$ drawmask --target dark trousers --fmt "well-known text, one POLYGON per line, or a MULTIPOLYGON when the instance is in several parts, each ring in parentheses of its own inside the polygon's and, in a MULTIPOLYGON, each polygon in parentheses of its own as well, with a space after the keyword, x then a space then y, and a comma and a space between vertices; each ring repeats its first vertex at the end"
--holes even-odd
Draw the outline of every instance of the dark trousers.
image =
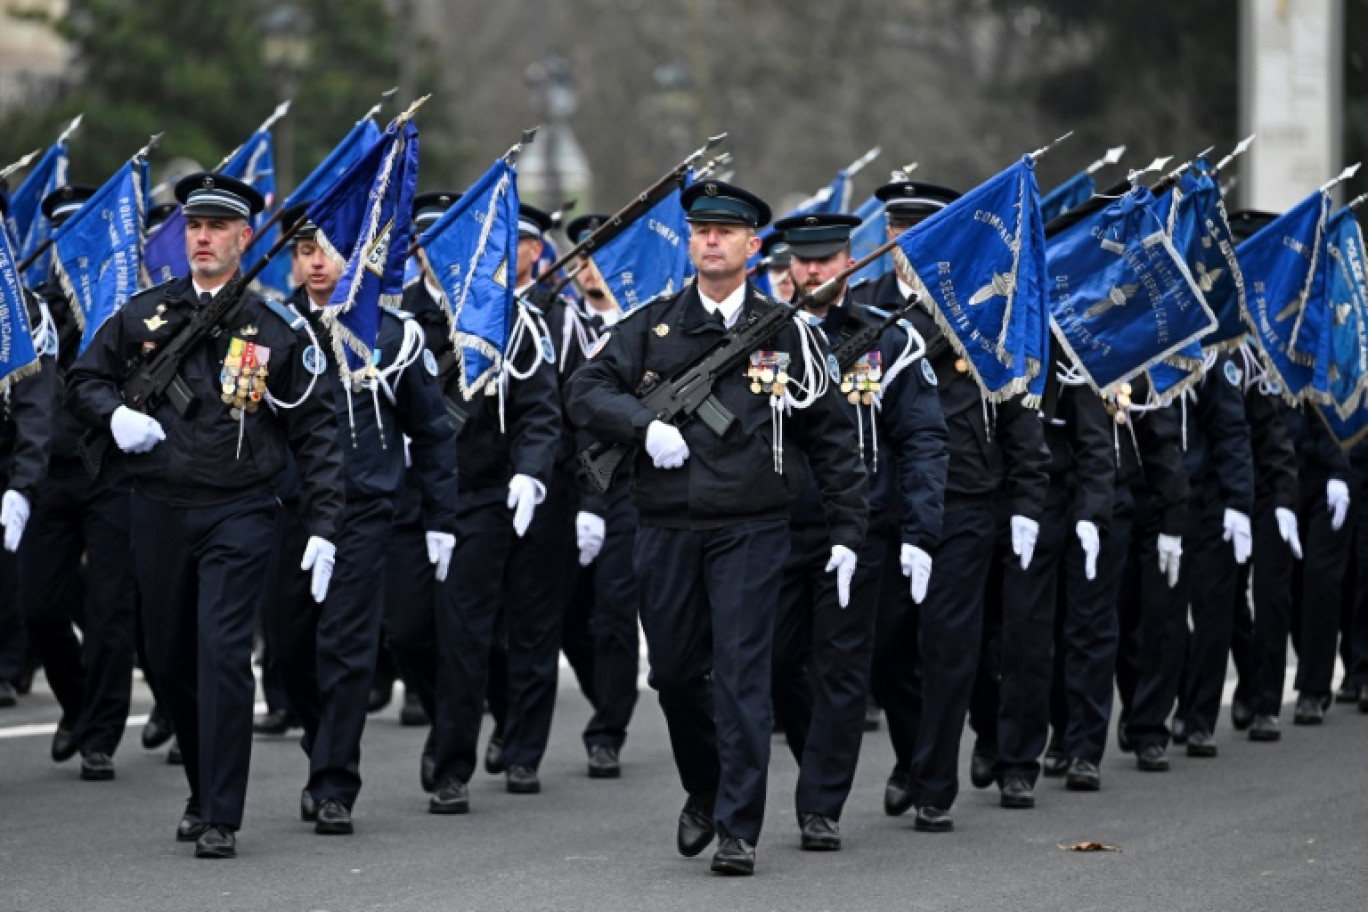
POLYGON ((1121 626, 1121 638, 1117 660, 1117 687, 1122 707, 1121 722, 1136 749, 1153 744, 1166 747, 1170 736, 1167 721, 1175 700, 1185 650, 1187 601, 1183 577, 1190 577, 1190 565, 1184 552, 1178 586, 1170 588, 1165 574, 1159 572, 1157 552, 1158 517, 1145 507, 1143 488, 1130 489, 1136 500, 1136 513, 1117 600, 1121 626))
POLYGON ((813 813, 839 819, 852 784, 860 749, 868 700, 874 629, 886 542, 872 535, 860 550, 847 608, 840 607, 835 574, 824 571, 830 555, 830 543, 825 527, 805 526, 791 529, 792 547, 785 565, 778 611, 772 669, 774 716, 783 729, 800 768, 794 803, 798 814, 813 813))
POLYGON ((389 498, 349 500, 337 536, 336 564, 326 600, 319 606, 308 591, 309 574, 299 570, 293 549, 279 551, 280 576, 297 578, 283 581, 301 601, 279 603, 280 610, 269 618, 283 687, 290 707, 300 719, 305 731, 304 745, 311 762, 307 790, 319 802, 332 797, 351 809, 360 790, 360 745, 380 642, 383 608, 380 596, 383 566, 377 566, 377 556, 384 554, 392 523, 393 503, 389 498))
POLYGON ((17 562, 13 554, 0 548, 0 681, 15 683, 25 674, 29 660, 29 646, 23 623, 23 613, 18 600, 17 571, 17 562))
POLYGON ((179 738, 187 779, 204 821, 235 829, 241 826, 250 757, 254 681, 251 669, 252 635, 272 547, 278 503, 265 492, 221 504, 174 507, 134 494, 132 500, 133 558, 145 610, 148 659, 158 683, 158 694, 179 738))
POLYGON ((782 572, 791 544, 786 520, 741 522, 711 531, 685 531, 643 525, 636 536, 634 564, 642 595, 642 618, 650 659, 650 685, 658 691, 683 788, 701 802, 715 798, 714 815, 718 832, 756 842, 763 822, 772 725, 770 665, 782 572))
POLYGON ((403 524, 392 527, 386 555, 384 581, 385 629, 389 648, 406 689, 415 694, 430 719, 435 718, 436 708, 437 652, 434 612, 437 587, 433 566, 427 559, 425 532, 421 524, 403 524))
POLYGON ((637 514, 627 486, 620 486, 608 493, 605 539, 599 555, 585 573, 591 580, 593 601, 592 620, 595 711, 584 731, 583 738, 586 747, 597 745, 621 748, 638 697, 640 595, 633 563, 633 546, 638 529, 637 514))
POLYGON ((30 642, 45 668, 48 680, 63 710, 63 719, 74 722, 81 753, 97 751, 113 755, 121 739, 129 712, 134 657, 135 611, 129 528, 129 482, 121 466, 114 460, 94 482, 80 467, 56 468, 43 483, 24 537, 19 560, 19 602, 23 606, 30 642), (83 636, 78 643, 73 626, 79 626, 83 636))
POLYGON ((911 769, 915 805, 945 810, 951 808, 958 792, 958 767, 959 747, 978 665, 984 610, 984 585, 990 570, 998 529, 992 506, 947 504, 927 596, 919 611, 919 655, 921 667, 922 705, 911 769))
POLYGON ((1345 668, 1347 681, 1359 687, 1368 687, 1368 489, 1360 486, 1351 505, 1353 540, 1342 586, 1341 655, 1345 668))
POLYGON ((1299 633, 1297 640, 1298 662, 1295 686, 1300 695, 1328 697, 1332 691, 1334 668, 1339 630, 1341 590, 1350 551, 1350 534, 1346 528, 1335 532, 1331 527, 1323 477, 1303 481, 1299 523, 1302 533, 1304 559, 1294 565, 1293 580, 1294 615, 1300 619, 1294 622, 1299 633))
POLYGON ((1230 654, 1234 614, 1232 608, 1236 588, 1237 570, 1232 543, 1223 540, 1223 505, 1214 497, 1190 513, 1188 533, 1184 536, 1183 574, 1187 576, 1192 627, 1188 645, 1183 684, 1182 709, 1188 732, 1215 733, 1230 654))
POLYGON ((885 549, 880 575, 871 676, 871 689, 877 703, 883 710, 890 741, 895 757, 895 773, 909 774, 920 721, 922 693, 918 651, 918 607, 911 598, 909 581, 901 572, 901 542, 897 536, 874 536, 874 541, 885 549))
MULTIPOLYGON (((1252 711, 1261 715, 1278 716, 1282 702, 1287 660, 1287 650, 1291 616, 1292 584, 1295 561, 1288 545, 1281 538, 1273 509, 1270 505, 1256 509, 1254 521, 1254 542, 1250 573, 1253 604, 1253 640, 1248 697, 1252 711)), ((1234 601, 1248 603, 1249 599, 1242 588, 1234 594, 1234 601)))

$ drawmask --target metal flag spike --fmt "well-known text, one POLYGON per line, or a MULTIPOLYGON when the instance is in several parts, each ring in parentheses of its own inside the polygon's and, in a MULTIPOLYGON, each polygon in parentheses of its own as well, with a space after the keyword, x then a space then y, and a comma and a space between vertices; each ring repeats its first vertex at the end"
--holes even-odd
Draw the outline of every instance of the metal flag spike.
POLYGON ((708 138, 704 146, 696 150, 686 158, 685 163, 690 166, 699 159, 726 140, 728 133, 724 132, 708 138))
POLYGON ((1368 191, 1352 200, 1346 205, 1346 208, 1353 210, 1368 202, 1368 191))
POLYGON ((133 156, 133 160, 145 160, 151 152, 155 150, 165 134, 163 132, 152 135, 147 144, 133 156))
POLYGON ((1356 163, 1347 167, 1337 176, 1319 188, 1322 192, 1327 191, 1337 184, 1354 176, 1358 171, 1362 163, 1356 163))
POLYGON ((1038 161, 1040 157, 1072 136, 1074 131, 1070 130, 1053 141, 1031 153, 1029 155, 1033 162, 1038 161))
POLYGON ((419 109, 433 96, 430 93, 417 99, 403 112, 395 118, 393 125, 398 126, 405 124, 414 117, 419 109))
POLYGON ((911 162, 903 166, 890 172, 890 181, 895 182, 908 180, 910 176, 919 166, 919 162, 911 162))
POLYGON ((36 149, 14 162, 0 169, 0 180, 4 180, 17 171, 27 167, 43 150, 41 149, 36 149))
POLYGON ((262 123, 257 132, 263 132, 269 130, 277 122, 287 114, 290 108, 291 103, 291 99, 286 99, 279 104, 268 118, 262 123))
POLYGON ((854 161, 845 169, 847 177, 852 177, 881 154, 881 148, 877 146, 872 148, 854 161))
POLYGON ((368 110, 358 122, 358 123, 376 116, 380 113, 385 103, 391 99, 399 91, 397 86, 389 89, 382 93, 380 100, 368 110))
POLYGON ((1233 160, 1247 151, 1257 134, 1252 133, 1237 144, 1232 151, 1220 160, 1214 169, 1218 172, 1223 171, 1233 160))
POLYGON ((82 113, 76 116, 67 127, 59 136, 56 142, 59 144, 65 143, 70 136, 78 129, 82 122, 84 114, 82 113))
POLYGON ((1157 158, 1144 168, 1128 172, 1127 180, 1133 184, 1140 177, 1147 173, 1161 171, 1166 167, 1168 163, 1172 160, 1173 156, 1164 156, 1166 157, 1157 158))
POLYGON ((696 170, 694 177, 697 180, 705 178, 711 175, 720 168, 730 163, 733 155, 729 152, 723 152, 713 158, 696 170))
POLYGON ((1117 163, 1124 154, 1127 148, 1125 144, 1107 150, 1105 154, 1086 168, 1084 173, 1091 175, 1095 173, 1103 167, 1117 163))
POLYGON ((1166 180, 1175 181, 1199 159, 1209 154, 1214 147, 1210 146, 1168 173, 1165 178, 1166 180))
POLYGON ((502 156, 502 160, 507 164, 511 166, 516 165, 519 156, 524 146, 533 143, 540 126, 535 126, 522 132, 519 142, 514 145, 502 156))
POLYGON ((578 203, 578 199, 569 199, 561 204, 559 208, 549 213, 549 216, 554 227, 560 227, 566 215, 570 212, 574 210, 578 203))

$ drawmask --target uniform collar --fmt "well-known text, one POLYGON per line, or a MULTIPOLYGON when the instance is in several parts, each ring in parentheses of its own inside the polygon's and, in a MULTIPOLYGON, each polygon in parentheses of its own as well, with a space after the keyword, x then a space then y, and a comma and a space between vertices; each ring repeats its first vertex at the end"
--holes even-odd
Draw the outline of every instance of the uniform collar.
POLYGON ((713 301, 699 289, 698 293, 700 301, 705 311, 711 314, 720 314, 725 325, 731 327, 744 304, 748 290, 748 284, 744 281, 722 301, 713 301))

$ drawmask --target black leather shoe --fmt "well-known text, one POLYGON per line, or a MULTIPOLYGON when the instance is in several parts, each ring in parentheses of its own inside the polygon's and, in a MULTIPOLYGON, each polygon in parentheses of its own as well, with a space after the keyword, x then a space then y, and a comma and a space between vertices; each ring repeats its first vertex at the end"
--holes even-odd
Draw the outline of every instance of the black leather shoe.
POLYGON ((1068 767, 1068 760, 1062 748, 1053 743, 1048 749, 1042 760, 1041 766, 1042 774, 1048 778, 1057 778, 1065 775, 1068 767))
POLYGON ((995 770, 996 756, 985 751, 980 751, 977 747, 971 755, 970 780, 973 787, 983 789, 992 785, 995 779, 995 770))
POLYGON ((226 827, 215 824, 208 824, 196 842, 195 857, 218 859, 235 857, 235 836, 232 830, 226 827))
POLYGON ((1359 694, 1359 687, 1345 680, 1335 695, 1335 702, 1342 704, 1353 704, 1358 702, 1359 694))
POLYGON ((1256 715, 1248 731, 1249 740, 1259 742, 1274 742, 1280 740, 1281 735, 1279 722, 1275 717, 1267 715, 1256 715))
POLYGON ((931 833, 941 833, 953 831, 953 819, 947 811, 931 807, 918 807, 914 822, 914 830, 931 833))
POLYGON ((1124 753, 1130 753, 1134 751, 1134 746, 1129 737, 1127 731, 1127 724, 1125 719, 1121 719, 1118 723, 1117 732, 1117 739, 1118 749, 1124 753))
POLYGON ((1358 708, 1361 713, 1368 713, 1368 685, 1364 685, 1359 688, 1358 708))
POLYGON ((166 756, 166 761, 168 765, 181 766, 184 764, 182 753, 179 747, 178 740, 172 740, 166 756))
POLYGON ((109 755, 99 751, 92 751, 82 756, 80 779, 88 781, 106 781, 115 779, 115 764, 109 755))
POLYGON ((590 778, 601 779, 610 779, 619 778, 621 774, 621 768, 617 748, 605 745, 594 745, 589 748, 588 757, 588 774, 590 778))
POLYGON ((1025 779, 1016 777, 1007 778, 1001 789, 1000 804, 1003 808, 1018 809, 1027 809, 1034 808, 1035 802, 1032 785, 1025 779))
POLYGON ((392 702, 394 681, 391 679, 387 681, 375 681, 369 693, 367 708, 367 713, 373 713, 383 710, 392 702))
POLYGON ((1096 764, 1080 758, 1076 758, 1070 761, 1065 781, 1065 788, 1072 791, 1098 791, 1100 787, 1100 771, 1096 764))
POLYGON ((800 813, 798 817, 801 833, 801 848, 805 851, 838 851, 842 847, 838 821, 825 815, 800 813))
POLYGON ((307 789, 302 789, 300 797, 300 815, 301 821, 308 823, 314 822, 318 819, 319 809, 318 803, 314 797, 307 789))
POLYGON ((432 814, 446 815, 465 814, 469 812, 469 796, 467 784, 453 778, 440 783, 430 799, 428 811, 432 814))
POLYGON ((1186 723, 1184 719, 1180 717, 1175 717, 1172 721, 1170 728, 1171 734, 1171 739, 1174 744, 1182 745, 1186 743, 1188 735, 1186 723))
POLYGON ((431 793, 435 790, 435 733, 430 731, 424 745, 420 760, 420 784, 424 792, 431 793))
POLYGON ((50 753, 54 762, 64 762, 75 755, 78 748, 73 725, 64 719, 60 722, 52 740, 50 753))
POLYGON ((430 725, 431 721, 416 694, 406 690, 399 718, 401 726, 413 727, 430 725))
POLYGON ((151 750, 158 748, 167 742, 173 735, 173 730, 169 721, 159 706, 154 705, 144 726, 141 733, 141 742, 144 749, 151 750))
POLYGON ((1162 772, 1169 771, 1170 765, 1166 750, 1161 745, 1149 745, 1140 749, 1137 755, 1137 768, 1142 771, 1153 772, 1162 772))
POLYGON ((1244 700, 1237 698, 1232 701, 1230 714, 1232 726, 1236 731, 1244 731, 1248 729, 1254 720, 1254 715, 1252 711, 1244 700))
POLYGON ((1296 701, 1294 713, 1294 723, 1298 725, 1318 725, 1323 723, 1324 717, 1324 709, 1320 698, 1307 695, 1300 695, 1296 701))
POLYGON ((501 736, 491 735, 487 745, 484 761, 485 771, 491 775, 503 774, 507 769, 503 754, 503 741, 501 736))
POLYGON ((1216 741, 1212 735, 1203 731, 1195 730, 1190 733, 1187 741, 1186 750, 1187 756, 1195 758, 1213 758, 1217 756, 1218 752, 1216 741))
POLYGON ((684 857, 694 857, 701 853, 711 842, 715 835, 715 829, 712 810, 713 800, 695 799, 690 795, 680 814, 677 830, 677 849, 684 857))
POLYGON ((753 876, 755 864, 755 847, 745 840, 730 836, 722 836, 719 840, 719 845, 711 863, 711 872, 728 876, 753 876))
POLYGON ((516 764, 508 767, 506 774, 506 790, 513 794, 535 794, 540 792, 541 788, 537 771, 529 766, 516 764))
POLYGON ((895 769, 887 781, 884 798, 884 811, 887 816, 900 816, 910 809, 913 803, 912 785, 909 775, 895 769))
POLYGON ((290 729, 299 727, 299 721, 293 714, 286 710, 271 710, 253 719, 252 729, 254 734, 281 736, 287 734, 290 729))
POLYGON ((7 708, 16 707, 18 700, 18 694, 14 686, 8 681, 4 680, 0 680, 0 708, 7 708))
POLYGON ((199 806, 192 798, 187 804, 182 817, 178 824, 176 832, 176 840, 180 842, 196 842, 207 828, 200 816, 199 806))
POLYGON ((315 833, 322 835, 349 835, 355 832, 350 812, 339 800, 332 798, 326 798, 319 804, 315 826, 315 833))

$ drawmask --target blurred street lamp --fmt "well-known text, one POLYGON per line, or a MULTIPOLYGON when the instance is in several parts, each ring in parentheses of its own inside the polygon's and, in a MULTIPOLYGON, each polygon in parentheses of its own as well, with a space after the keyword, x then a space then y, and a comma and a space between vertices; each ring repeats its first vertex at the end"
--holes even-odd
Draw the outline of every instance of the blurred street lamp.
POLYGON ((524 152, 520 169, 522 192, 548 209, 557 209, 569 195, 586 201, 591 178, 587 160, 569 124, 569 120, 578 108, 578 97, 574 77, 567 59, 556 53, 551 53, 529 65, 525 73, 525 80, 546 122, 535 143, 524 152))
MULTIPOLYGON (((286 2, 275 5, 265 16, 262 23, 263 38, 261 47, 263 60, 274 76, 281 99, 292 99, 298 91, 301 77, 311 59, 311 37, 312 23, 307 13, 294 3, 286 2)), ((278 196, 284 198, 287 189, 293 189, 294 141, 294 118, 286 117, 280 123, 277 138, 275 182, 278 196)))

